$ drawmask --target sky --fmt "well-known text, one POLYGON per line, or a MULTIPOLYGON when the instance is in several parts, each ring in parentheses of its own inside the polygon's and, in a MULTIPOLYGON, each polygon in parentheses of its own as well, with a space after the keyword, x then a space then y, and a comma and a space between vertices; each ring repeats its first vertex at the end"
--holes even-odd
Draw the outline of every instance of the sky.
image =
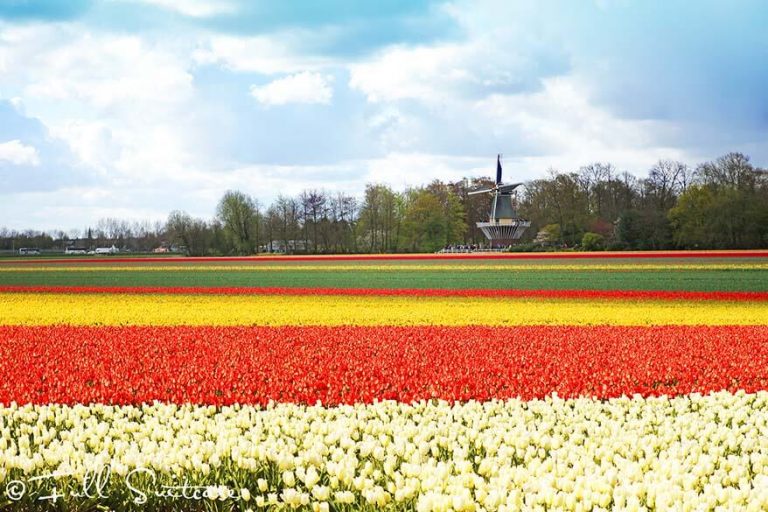
POLYGON ((0 0, 0 226, 16 229, 82 229, 105 217, 161 221, 174 209, 210 219, 223 192, 237 188, 267 205, 279 194, 293 195, 314 188, 361 195, 366 183, 386 183, 397 189, 443 180, 493 175, 496 153, 503 153, 505 178, 516 182, 545 176, 549 169, 572 171, 594 162, 606 162, 642 177, 658 159, 678 159, 692 166, 734 150, 748 154, 756 165, 768 166, 768 7, 763 0, 593 0, 358 1, 354 0, 0 0))

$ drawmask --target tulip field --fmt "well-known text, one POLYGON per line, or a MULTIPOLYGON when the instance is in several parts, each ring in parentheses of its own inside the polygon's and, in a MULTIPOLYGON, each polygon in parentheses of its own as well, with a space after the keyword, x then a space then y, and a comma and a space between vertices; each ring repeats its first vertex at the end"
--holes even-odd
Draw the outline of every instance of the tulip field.
POLYGON ((768 251, 714 251, 702 252, 211 258, 81 258, 0 260, 0 510, 338 510, 469 511, 526 510, 768 510, 768 251))

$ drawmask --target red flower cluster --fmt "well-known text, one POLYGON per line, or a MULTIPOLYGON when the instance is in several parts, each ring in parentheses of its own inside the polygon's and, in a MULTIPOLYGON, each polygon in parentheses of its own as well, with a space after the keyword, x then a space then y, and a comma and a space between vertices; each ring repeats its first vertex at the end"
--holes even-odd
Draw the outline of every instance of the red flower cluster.
POLYGON ((210 404, 288 402, 336 404, 391 399, 406 401, 435 398, 459 400, 520 397, 526 399, 558 393, 561 397, 677 394, 742 389, 749 391, 768 389, 768 326, 550 327, 261 327, 4 327, 0 328, 0 402, 132 404, 156 400, 210 404))
POLYGON ((768 301, 768 292, 725 292, 721 291, 709 292, 676 290, 672 291, 660 290, 542 290, 508 289, 410 289, 344 288, 272 287, 197 287, 193 286, 167 287, 125 286, 121 287, 99 286, 34 286, 0 285, 0 293, 57 293, 80 294, 100 293, 113 294, 181 294, 204 295, 317 295, 362 296, 457 297, 575 299, 659 300, 706 301, 768 301))

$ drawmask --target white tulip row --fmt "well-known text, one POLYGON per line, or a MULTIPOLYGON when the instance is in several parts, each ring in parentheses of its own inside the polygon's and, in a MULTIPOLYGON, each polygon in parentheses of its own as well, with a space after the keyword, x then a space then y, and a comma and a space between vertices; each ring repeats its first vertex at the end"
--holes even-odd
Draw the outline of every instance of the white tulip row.
POLYGON ((390 402, 332 408, 279 404, 264 408, 248 406, 223 407, 157 404, 138 406, 0 406, 0 501, 22 508, 33 501, 51 500, 74 506, 87 497, 114 507, 127 503, 158 508, 186 500, 237 501, 237 508, 304 508, 312 510, 378 508, 430 510, 696 510, 717 508, 759 510, 768 509, 768 394, 721 393, 678 397, 562 400, 555 396, 545 400, 402 404, 390 402))

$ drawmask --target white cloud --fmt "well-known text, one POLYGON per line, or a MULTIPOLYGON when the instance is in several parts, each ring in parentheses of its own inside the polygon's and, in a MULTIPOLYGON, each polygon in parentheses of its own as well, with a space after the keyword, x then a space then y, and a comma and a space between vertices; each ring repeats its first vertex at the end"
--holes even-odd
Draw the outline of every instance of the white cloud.
POLYGON ((147 101, 161 103, 172 103, 182 101, 190 96, 192 88, 192 76, 186 69, 186 65, 173 53, 151 45, 136 36, 107 36, 83 34, 35 56, 22 72, 27 75, 27 85, 24 90, 25 96, 46 98, 56 100, 77 100, 84 101, 96 107, 110 107, 135 101, 147 101))
POLYGON ((200 65, 210 65, 217 64, 233 71, 244 72, 255 72, 269 75, 280 73, 293 73, 305 70, 315 70, 328 65, 331 61, 326 58, 296 54, 291 48, 298 38, 300 34, 289 32, 284 32, 277 36, 260 36, 246 37, 224 36, 213 36, 200 45, 192 54, 194 61, 200 65))
POLYGON ((474 118, 484 119, 500 138, 512 134, 518 134, 529 150, 524 158, 518 158, 517 162, 538 163, 539 168, 556 167, 563 171, 572 170, 595 161, 609 161, 622 168, 642 174, 659 158, 673 158, 688 160, 690 156, 678 149, 659 144, 660 140, 671 139, 676 129, 673 125, 661 121, 621 119, 613 115, 607 110, 590 103, 585 87, 573 78, 558 77, 544 80, 542 90, 534 93, 514 95, 493 95, 474 103, 471 108, 474 118))
POLYGON ((227 189, 239 189, 254 196, 264 205, 270 204, 279 194, 294 196, 307 189, 323 189, 330 192, 344 192, 357 197, 361 196, 366 183, 385 183, 399 190, 411 186, 422 186, 436 179, 445 180, 458 180, 465 176, 488 174, 485 169, 492 169, 495 162, 493 158, 460 157, 413 152, 393 152, 378 158, 345 160, 326 165, 243 165, 222 172, 196 175, 184 187, 194 191, 199 199, 197 206, 203 214, 214 211, 216 203, 227 189))
POLYGON ((382 157, 365 162, 367 182, 382 183, 388 184, 394 188, 400 190, 409 187, 416 187, 425 185, 437 179, 444 181, 456 181, 468 176, 479 174, 488 174, 482 172, 484 168, 490 168, 489 159, 481 157, 463 157, 414 152, 394 152, 382 157))
POLYGON ((542 79, 563 72, 563 56, 558 53, 558 49, 542 48, 540 43, 525 41, 524 30, 504 29, 493 29, 487 26, 479 31, 469 27, 470 36, 460 43, 440 43, 418 46, 393 46, 386 48, 369 59, 350 63, 348 67, 350 76, 349 87, 363 93, 369 102, 374 103, 413 99, 429 104, 441 104, 456 98, 482 96, 496 91, 523 92, 537 89, 542 79))
POLYGON ((23 144, 20 140, 16 139, 0 143, 0 162, 5 162, 19 166, 23 165, 38 166, 40 162, 38 153, 35 147, 23 144))
POLYGON ((85 30, 76 24, 32 25, 0 31, 0 53, 4 52, 8 73, 0 74, 0 90, 22 97, 25 112, 41 121, 53 136, 66 142, 81 163, 105 176, 127 177, 138 182, 152 180, 165 175, 182 176, 187 169, 206 159, 197 152, 187 121, 201 108, 194 103, 195 91, 191 69, 195 66, 190 54, 196 44, 192 41, 178 38, 156 39, 148 36, 120 35, 85 30))
POLYGON ((154 5, 169 10, 174 11, 186 16, 198 18, 202 18, 225 14, 233 14, 237 12, 237 6, 234 2, 227 0, 126 0, 135 2, 154 5))
POLYGON ((3 216, 7 226, 17 229, 26 229, 30 228, 46 230, 63 229, 72 229, 81 230, 88 225, 94 226, 99 219, 108 217, 119 218, 134 221, 163 221, 169 213, 164 202, 157 199, 156 195, 140 189, 128 189, 118 190, 105 188, 81 186, 64 188, 54 191, 27 192, 4 196, 3 201, 3 216), (142 201, 148 195, 152 200, 142 201), (30 203, 37 206, 29 209, 30 203))
POLYGON ((104 170, 120 160, 120 148, 111 129, 107 123, 99 121, 90 121, 70 119, 50 126, 50 132, 54 137, 66 141, 73 153, 79 158, 81 162, 95 169, 104 170))
POLYGON ((333 93, 330 83, 333 77, 311 72, 306 71, 275 80, 263 86, 252 86, 250 91, 252 96, 265 105, 283 105, 291 103, 318 104, 328 105, 331 101, 333 93))
POLYGON ((388 104, 379 110, 372 113, 366 120, 366 127, 370 136, 377 139, 382 149, 387 152, 393 151, 404 152, 417 150, 422 141, 420 135, 421 125, 416 116, 410 115, 400 108, 388 104))
POLYGON ((403 99, 415 99, 430 101, 442 98, 454 82, 471 78, 467 70, 460 67, 459 63, 466 50, 459 45, 443 45, 431 47, 392 47, 371 60, 355 63, 349 66, 350 75, 349 86, 364 93, 370 102, 393 101, 403 99))

